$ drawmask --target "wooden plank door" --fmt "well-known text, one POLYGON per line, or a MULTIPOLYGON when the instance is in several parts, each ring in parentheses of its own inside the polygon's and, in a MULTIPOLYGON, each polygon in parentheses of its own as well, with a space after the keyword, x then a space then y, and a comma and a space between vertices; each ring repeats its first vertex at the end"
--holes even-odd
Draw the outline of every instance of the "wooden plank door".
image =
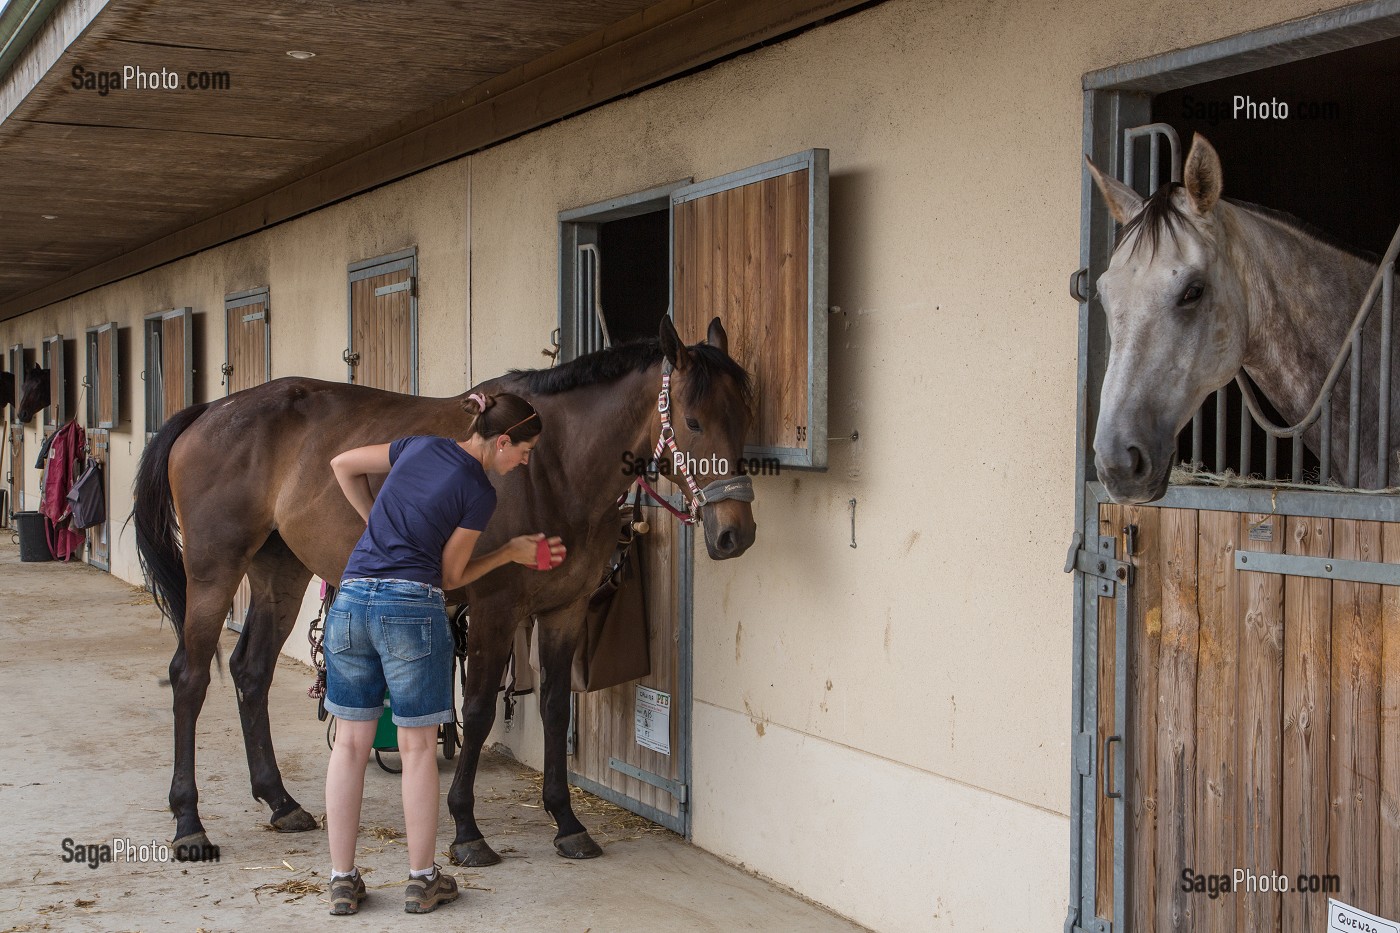
POLYGON ((114 321, 88 328, 85 333, 86 376, 83 384, 85 388, 85 416, 88 456, 101 464, 103 472, 104 497, 108 507, 106 521, 87 530, 88 563, 100 569, 111 571, 111 484, 108 465, 110 456, 110 432, 119 422, 119 389, 118 326, 114 321))
MULTIPOLYGON (((231 295, 225 299, 226 358, 222 371, 226 396, 264 383, 270 379, 270 314, 268 289, 263 288, 231 295)), ((233 631, 242 632, 251 600, 250 584, 245 576, 235 594, 227 625, 233 631)))
POLYGON ((678 832, 686 833, 688 749, 687 714, 689 698, 682 672, 682 644, 689 644, 683 621, 680 568, 688 557, 687 533, 660 506, 646 505, 642 510, 651 530, 636 540, 643 564, 650 645, 651 674, 640 680, 575 696, 576 743, 569 763, 570 781, 678 832), (638 710, 639 690, 648 692, 643 704, 654 708, 649 721, 639 727, 638 710), (655 704, 668 711, 657 716, 655 704))
POLYGON ((23 426, 13 423, 10 427, 10 434, 7 469, 7 479, 9 486, 9 497, 11 512, 25 511, 25 447, 23 426))
POLYGON ((827 452, 827 337, 828 151, 816 149, 682 188, 672 194, 673 275, 672 304, 677 332, 687 344, 703 340, 712 317, 720 317, 728 334, 729 352, 754 378, 756 417, 745 448, 748 457, 774 459, 783 466, 825 469, 827 452))
MULTIPOLYGON (((1134 539, 1134 575, 1128 661, 1129 722, 1119 725, 1100 701, 1101 730, 1124 732, 1127 780, 1127 931, 1310 932, 1326 928, 1329 896, 1383 917, 1400 919, 1400 587, 1236 568, 1237 553, 1297 556, 1400 564, 1400 525, 1335 519, 1106 505, 1100 508, 1102 534, 1134 539)), ((1111 916, 1111 887, 1106 901, 1103 882, 1115 843, 1114 829, 1098 821, 1099 918, 1111 916)), ((1103 633, 1115 624, 1100 602, 1100 697, 1118 662, 1104 651, 1103 633)), ((1101 787, 1099 813, 1109 803, 1101 787)))
POLYGON ((87 529, 88 563, 100 569, 110 571, 111 567, 111 487, 109 471, 110 447, 110 431, 105 428, 95 428, 87 430, 87 447, 88 457, 101 465, 104 499, 107 505, 107 516, 103 523, 87 529))
POLYGON ((418 387, 416 308, 416 255, 411 252, 357 264, 351 267, 349 285, 349 346, 344 355, 348 368, 348 381, 399 393, 416 394, 418 387))
POLYGON ((168 418, 194 401, 193 338, 193 315, 190 307, 149 315, 145 320, 145 341, 146 433, 147 439, 153 436, 168 418))

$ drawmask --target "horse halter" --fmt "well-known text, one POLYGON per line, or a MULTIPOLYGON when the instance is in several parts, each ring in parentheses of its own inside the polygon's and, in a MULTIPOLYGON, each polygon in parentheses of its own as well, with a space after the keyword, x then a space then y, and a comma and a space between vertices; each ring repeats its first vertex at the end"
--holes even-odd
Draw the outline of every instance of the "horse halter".
POLYGON ((670 385, 672 366, 669 360, 664 360, 661 390, 658 395, 657 408, 661 418, 660 434, 651 459, 659 464, 664 451, 669 448, 673 462, 686 484, 692 497, 686 513, 675 509, 647 483, 645 477, 639 477, 639 482, 653 498, 670 511, 685 524, 694 524, 701 521, 700 510, 705 505, 729 499, 750 502, 754 500, 752 480, 748 475, 722 477, 700 488, 687 467, 685 455, 679 451, 674 439, 674 429, 671 422, 670 385))

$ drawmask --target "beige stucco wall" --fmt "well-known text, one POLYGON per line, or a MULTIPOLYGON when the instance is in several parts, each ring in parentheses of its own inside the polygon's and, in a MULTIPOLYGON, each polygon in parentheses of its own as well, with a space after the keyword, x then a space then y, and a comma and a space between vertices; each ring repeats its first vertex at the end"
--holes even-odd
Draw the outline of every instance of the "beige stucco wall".
MULTIPOLYGON (((1312 13, 1332 3, 980 3, 891 2, 231 245, 0 325, 3 345, 112 319, 135 324, 148 311, 189 303, 217 323, 223 293, 271 283, 275 372, 343 378, 346 263, 416 244, 419 250, 423 391, 444 394, 504 369, 537 366, 557 317, 557 212, 686 177, 704 179, 813 146, 831 150, 831 254, 830 433, 861 438, 832 444, 829 471, 757 479, 758 544, 740 560, 695 566, 694 841, 879 930, 1058 929, 1067 903, 1071 586, 1060 570, 1073 519, 1076 309, 1063 290, 1067 273, 1077 266, 1083 72, 1312 13), (850 548, 849 499, 857 498, 857 549, 850 548)), ((114 437, 114 489, 129 488, 140 413, 114 437)), ((528 713, 506 739, 528 762, 540 763, 539 725, 528 713)), ((206 341, 204 390, 216 389, 222 339, 206 341)), ((129 536, 115 548, 114 573, 138 579, 129 536)))

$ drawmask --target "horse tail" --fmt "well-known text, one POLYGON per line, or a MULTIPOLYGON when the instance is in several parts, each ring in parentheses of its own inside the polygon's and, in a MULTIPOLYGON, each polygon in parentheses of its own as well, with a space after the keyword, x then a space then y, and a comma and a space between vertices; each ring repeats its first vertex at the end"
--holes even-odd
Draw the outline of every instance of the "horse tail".
POLYGON ((146 447, 140 459, 134 484, 134 505, 131 518, 135 520, 136 542, 140 564, 150 583, 156 604, 164 616, 170 620, 178 638, 182 641, 185 616, 187 579, 183 562, 183 555, 169 474, 170 453, 177 439, 208 407, 207 402, 185 408, 169 418, 146 447))

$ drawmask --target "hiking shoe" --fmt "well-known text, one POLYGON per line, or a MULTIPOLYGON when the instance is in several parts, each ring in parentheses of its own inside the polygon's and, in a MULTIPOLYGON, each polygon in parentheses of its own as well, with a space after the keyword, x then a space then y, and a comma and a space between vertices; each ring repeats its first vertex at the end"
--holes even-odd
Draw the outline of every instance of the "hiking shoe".
POLYGON ((358 869, 353 875, 334 878, 330 885, 331 915, 352 915, 357 913, 360 904, 367 896, 366 886, 358 869))
POLYGON ((406 913, 429 913, 441 904, 449 903, 460 895, 455 877, 442 872, 435 864, 433 874, 426 878, 411 878, 407 884, 405 909, 406 913))

